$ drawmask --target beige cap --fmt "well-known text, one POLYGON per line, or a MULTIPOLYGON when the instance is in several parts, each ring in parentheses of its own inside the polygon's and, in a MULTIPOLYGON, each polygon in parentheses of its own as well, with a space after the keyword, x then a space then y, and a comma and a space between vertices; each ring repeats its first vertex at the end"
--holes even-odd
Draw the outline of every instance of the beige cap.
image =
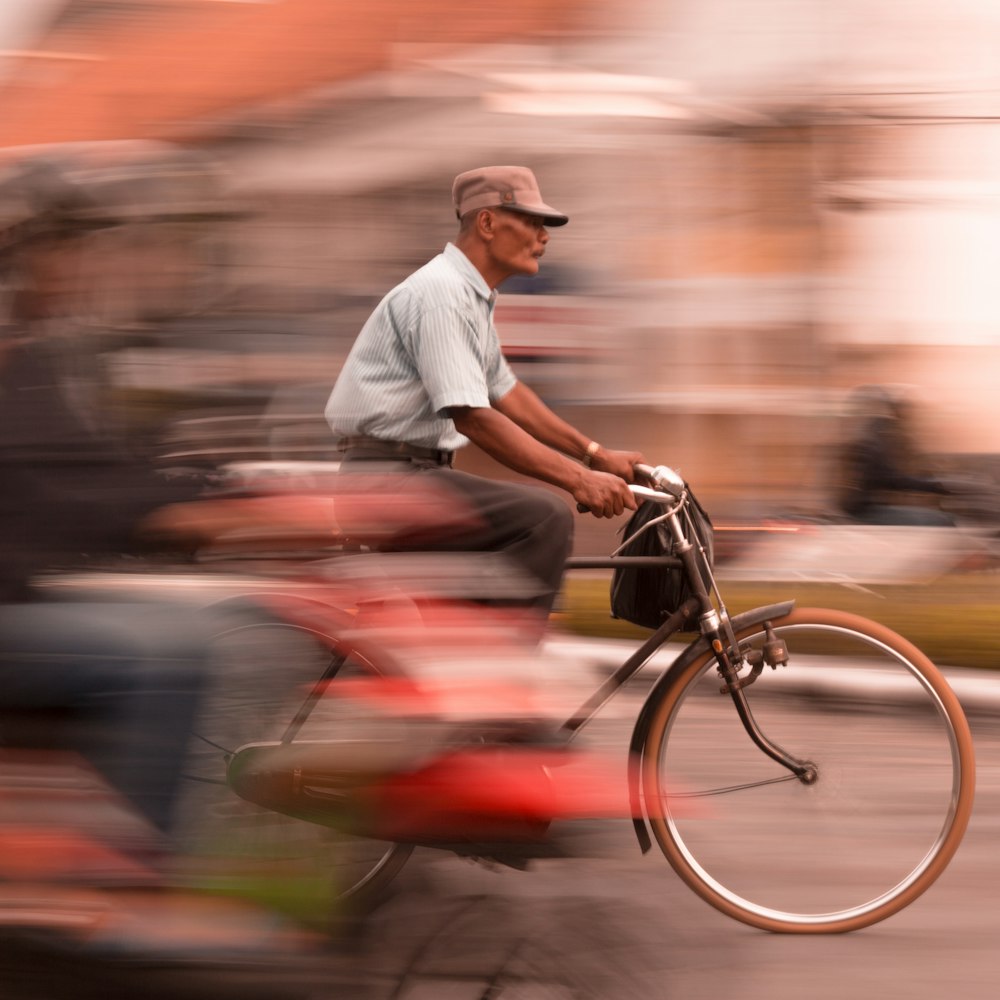
POLYGON ((536 178, 529 168, 518 166, 487 166, 461 173, 455 178, 452 195, 457 214, 460 219, 469 212, 492 207, 502 207, 509 210, 542 217, 548 226, 561 226, 569 222, 568 217, 543 202, 536 178))

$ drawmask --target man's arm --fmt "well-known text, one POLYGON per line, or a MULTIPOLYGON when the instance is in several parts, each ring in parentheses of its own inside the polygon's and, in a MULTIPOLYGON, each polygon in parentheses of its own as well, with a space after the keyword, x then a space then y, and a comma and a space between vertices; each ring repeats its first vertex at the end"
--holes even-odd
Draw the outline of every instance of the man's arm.
MULTIPOLYGON (((577 464, 525 430, 498 408, 484 407, 453 407, 448 410, 458 430, 486 453, 512 470, 552 484, 569 492, 577 503, 586 506, 597 517, 609 517, 619 515, 626 509, 636 510, 636 502, 622 477, 577 464)), ((577 450, 582 454, 586 452, 585 444, 577 450)))
POLYGON ((645 461, 641 453, 612 451, 598 446, 596 451, 587 452, 592 443, 591 439, 559 417, 527 386, 518 381, 513 389, 494 404, 495 408, 537 440, 566 455, 582 460, 589 456, 591 468, 610 473, 619 477, 630 483, 635 482, 634 465, 645 461))

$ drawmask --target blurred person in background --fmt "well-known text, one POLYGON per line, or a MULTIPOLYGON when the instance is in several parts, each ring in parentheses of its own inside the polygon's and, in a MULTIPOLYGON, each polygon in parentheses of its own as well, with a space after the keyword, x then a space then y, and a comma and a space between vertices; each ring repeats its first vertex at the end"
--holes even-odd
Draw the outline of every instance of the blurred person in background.
MULTIPOLYGON (((81 265, 90 251, 85 230, 60 217, 56 205, 10 231, 3 261, 10 291, 7 321, 0 350, 0 531, 0 738, 8 747, 21 741, 78 752, 160 832, 167 832, 192 720, 204 677, 206 639, 180 608, 151 602, 127 606, 103 602, 43 600, 31 584, 42 571, 77 567, 136 550, 142 517, 164 504, 196 496, 197 486, 168 482, 103 430, 94 374, 85 370, 94 353, 87 332, 73 325, 81 294, 81 265)), ((62 191, 49 168, 22 181, 35 190, 62 191)))
POLYGON ((532 485, 494 481, 451 468, 455 451, 471 441, 511 470, 563 489, 597 517, 614 517, 637 506, 626 485, 634 481, 634 464, 643 460, 639 453, 608 450, 554 414, 531 389, 517 380, 503 355, 493 320, 498 285, 513 275, 536 275, 550 238, 548 230, 568 223, 568 217, 544 203, 534 174, 524 166, 488 166, 457 175, 451 192, 460 227, 455 241, 385 296, 362 329, 330 394, 325 413, 343 452, 343 468, 357 470, 362 462, 394 463, 399 472, 432 477, 470 503, 483 519, 476 529, 456 531, 449 547, 459 551, 503 552, 542 584, 542 595, 525 601, 546 618, 561 584, 564 563, 572 547, 572 516, 568 505, 552 492, 532 485))
POLYGON ((877 525, 954 526, 954 519, 935 505, 935 499, 950 492, 945 483, 925 471, 926 461, 917 447, 913 427, 912 405, 903 392, 884 386, 861 386, 852 391, 850 402, 854 427, 843 448, 839 504, 843 513, 858 523, 877 525))
MULTIPOLYGON (((9 295, 0 348, 0 713, 0 746, 5 754, 29 751, 41 770, 64 755, 85 760, 126 808, 100 809, 104 797, 91 798, 83 813, 48 811, 53 829, 36 822, 40 853, 55 832, 105 853, 106 862, 87 874, 75 870, 74 853, 47 859, 54 884, 28 900, 28 925, 35 934, 47 929, 53 942, 108 957, 202 958, 255 956, 291 945, 270 913, 172 886, 177 872, 176 820, 190 738, 206 689, 210 632, 197 610, 157 597, 130 600, 53 597, 33 585, 44 571, 105 564, 126 554, 147 552, 141 541, 155 511, 197 506, 200 484, 167 480, 107 431, 87 362, 94 352, 93 334, 76 321, 99 265, 87 231, 71 211, 78 194, 52 164, 43 162, 5 179, 23 198, 1 189, 0 205, 28 204, 32 211, 0 233, 0 262, 9 295), (60 896, 53 885, 68 878, 73 882, 60 896)), ((17 930, 18 887, 0 883, 8 932, 17 930)), ((16 800, 0 824, 19 823, 16 800)), ((33 801, 57 787, 42 780, 33 801)), ((16 856, 11 856, 6 871, 17 871, 16 856)), ((30 868, 22 878, 38 881, 30 868)))

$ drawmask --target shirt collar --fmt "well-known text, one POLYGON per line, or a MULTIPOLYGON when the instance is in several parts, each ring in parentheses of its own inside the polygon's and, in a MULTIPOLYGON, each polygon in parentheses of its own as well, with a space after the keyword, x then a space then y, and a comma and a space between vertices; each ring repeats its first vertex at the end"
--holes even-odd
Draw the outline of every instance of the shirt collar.
POLYGON ((490 288, 481 274, 464 253, 457 246, 448 242, 442 254, 468 282, 476 293, 492 305, 496 298, 496 290, 490 288))

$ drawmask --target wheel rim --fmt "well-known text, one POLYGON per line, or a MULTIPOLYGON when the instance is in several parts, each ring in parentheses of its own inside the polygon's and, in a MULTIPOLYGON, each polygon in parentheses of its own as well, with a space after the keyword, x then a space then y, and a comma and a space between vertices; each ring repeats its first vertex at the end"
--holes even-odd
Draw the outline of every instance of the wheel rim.
MULTIPOLYGON (((774 929, 848 929, 881 919, 910 901, 934 881, 958 845, 970 806, 962 773, 969 767, 967 730, 952 723, 953 696, 923 675, 928 666, 921 653, 862 632, 835 614, 826 621, 787 623, 779 631, 792 648, 792 670, 803 677, 776 681, 768 670, 746 694, 766 734, 797 756, 816 757, 820 777, 814 786, 779 779, 789 773, 751 747, 727 696, 707 694, 706 684, 690 684, 659 721, 662 731, 653 759, 646 760, 647 806, 655 836, 675 868, 695 890, 731 916, 774 929), (866 692, 831 697, 836 678, 815 657, 795 653, 804 636, 865 651, 868 660, 882 658, 880 675, 868 661, 863 668, 877 684, 866 692), (648 797, 658 795, 659 774, 664 774, 667 793, 663 809, 648 797), (708 796, 705 791, 772 781, 708 796), (913 703, 900 709, 901 684, 913 703), (705 741, 716 733, 721 746, 705 741)), ((717 692, 721 683, 710 667, 700 672, 717 692)), ((837 663, 835 673, 856 672, 837 663)))

